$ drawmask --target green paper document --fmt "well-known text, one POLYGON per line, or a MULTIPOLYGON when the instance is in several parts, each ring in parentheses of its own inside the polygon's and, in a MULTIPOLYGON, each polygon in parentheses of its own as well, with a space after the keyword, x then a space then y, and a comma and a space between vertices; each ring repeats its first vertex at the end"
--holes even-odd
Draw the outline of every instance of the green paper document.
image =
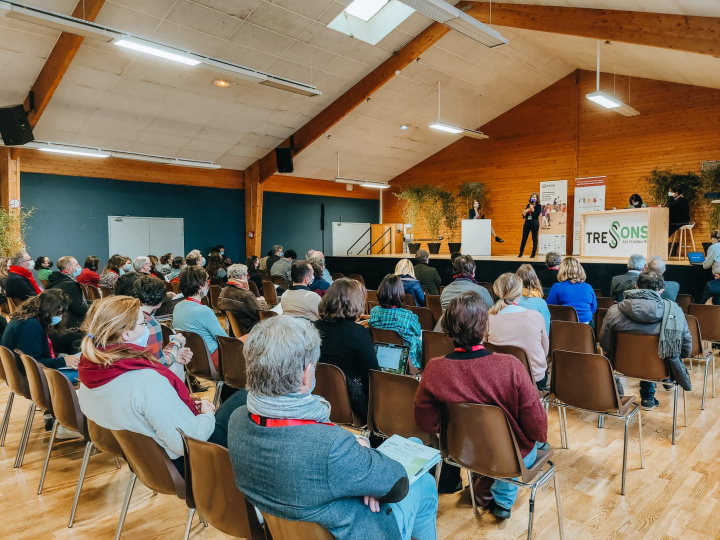
POLYGON ((379 446, 378 451, 403 465, 406 471, 411 485, 425 473, 440 461, 440 454, 439 450, 419 444, 398 435, 394 435, 379 446))

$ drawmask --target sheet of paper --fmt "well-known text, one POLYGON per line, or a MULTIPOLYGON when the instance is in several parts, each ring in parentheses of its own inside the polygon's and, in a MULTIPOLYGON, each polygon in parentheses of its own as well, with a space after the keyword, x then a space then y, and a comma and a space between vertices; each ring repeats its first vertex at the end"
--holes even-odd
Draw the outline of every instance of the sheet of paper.
POLYGON ((406 471, 411 484, 441 460, 439 450, 419 444, 397 435, 393 435, 378 448, 380 452, 403 465, 406 471))

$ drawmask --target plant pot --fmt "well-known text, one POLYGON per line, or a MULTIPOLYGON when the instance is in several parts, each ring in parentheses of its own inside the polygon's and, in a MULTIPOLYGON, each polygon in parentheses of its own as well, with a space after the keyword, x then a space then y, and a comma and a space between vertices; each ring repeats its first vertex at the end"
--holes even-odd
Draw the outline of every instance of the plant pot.
POLYGON ((410 254, 415 254, 419 249, 421 244, 419 242, 417 243, 409 243, 407 244, 408 250, 410 254))
POLYGON ((428 250, 430 254, 434 254, 435 255, 439 253, 441 245, 441 243, 437 242, 429 242, 428 245, 428 250))
POLYGON ((449 249, 451 254, 457 252, 461 252, 461 242, 451 242, 447 245, 449 245, 449 249))

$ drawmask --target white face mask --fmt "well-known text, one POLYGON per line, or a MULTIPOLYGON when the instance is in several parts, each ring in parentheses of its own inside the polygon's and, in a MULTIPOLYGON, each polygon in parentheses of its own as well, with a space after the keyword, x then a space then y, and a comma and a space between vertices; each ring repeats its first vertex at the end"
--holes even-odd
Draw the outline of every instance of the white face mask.
POLYGON ((30 259, 28 267, 29 270, 33 270, 35 265, 35 261, 30 259))
POLYGON ((668 196, 673 197, 674 195, 675 194, 671 191, 669 191, 668 194, 668 196))
POLYGON ((129 343, 131 343, 137 345, 141 347, 146 347, 149 339, 149 330, 147 326, 145 324, 143 333, 135 340, 129 343))

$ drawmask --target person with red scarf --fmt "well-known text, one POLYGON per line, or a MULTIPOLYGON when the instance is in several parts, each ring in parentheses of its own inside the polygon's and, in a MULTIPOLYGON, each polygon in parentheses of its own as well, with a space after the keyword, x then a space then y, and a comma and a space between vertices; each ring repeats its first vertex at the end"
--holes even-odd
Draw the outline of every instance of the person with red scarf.
POLYGON ((446 286, 441 293, 441 303, 443 312, 451 300, 464 292, 472 291, 477 293, 482 299, 488 308, 493 305, 493 300, 489 293, 483 286, 479 285, 475 278, 476 265, 473 259, 470 255, 460 255, 453 260, 453 282, 446 286))
POLYGON ((87 314, 85 326, 88 333, 81 343, 82 353, 78 367, 79 377, 81 383, 78 395, 81 410, 88 418, 106 429, 131 431, 151 437, 166 451, 177 467, 180 473, 184 475, 183 444, 178 428, 189 436, 227 446, 227 424, 231 413, 246 402, 246 393, 242 390, 237 392, 216 411, 211 402, 193 399, 183 381, 166 367, 157 361, 146 347, 150 335, 139 299, 116 295, 94 302, 87 314))
POLYGON ((5 295, 10 298, 22 300, 23 301, 33 296, 40 294, 42 290, 35 280, 32 273, 34 266, 34 261, 27 252, 17 252, 11 259, 11 265, 5 287, 5 295))

